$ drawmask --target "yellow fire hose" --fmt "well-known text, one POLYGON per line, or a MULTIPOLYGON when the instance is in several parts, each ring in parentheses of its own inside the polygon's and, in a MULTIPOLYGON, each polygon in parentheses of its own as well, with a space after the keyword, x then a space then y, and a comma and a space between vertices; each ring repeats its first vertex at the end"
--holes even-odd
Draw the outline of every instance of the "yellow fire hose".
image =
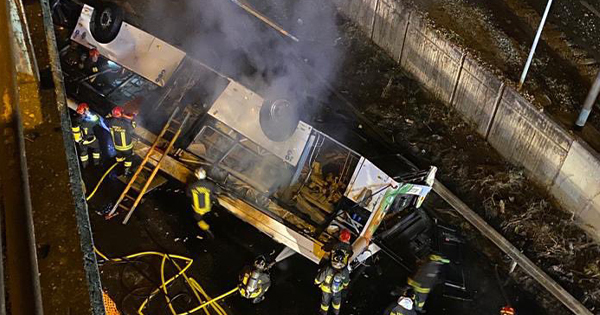
POLYGON ((118 258, 109 258, 94 247, 96 254, 107 261, 120 262, 145 256, 157 256, 162 257, 161 266, 161 285, 152 292, 144 301, 138 309, 138 315, 144 315, 143 311, 146 306, 153 297, 162 290, 170 310, 173 315, 188 315, 203 310, 206 315, 212 315, 208 307, 211 307, 215 314, 220 315, 228 315, 226 311, 216 302, 238 291, 237 287, 215 298, 211 298, 204 290, 195 279, 191 278, 186 275, 186 271, 190 268, 193 263, 193 259, 182 256, 151 251, 142 252, 118 258), (181 275, 196 297, 200 305, 188 311, 181 313, 176 312, 168 296, 167 285, 179 278, 181 275), (165 277, 165 264, 167 260, 171 261, 179 271, 178 273, 167 280, 165 277), (175 259, 184 261, 187 264, 182 268, 176 263, 175 259))
POLYGON ((89 201, 94 195, 107 175, 117 166, 119 162, 116 162, 105 172, 99 181, 96 185, 94 189, 86 199, 86 201, 89 201))

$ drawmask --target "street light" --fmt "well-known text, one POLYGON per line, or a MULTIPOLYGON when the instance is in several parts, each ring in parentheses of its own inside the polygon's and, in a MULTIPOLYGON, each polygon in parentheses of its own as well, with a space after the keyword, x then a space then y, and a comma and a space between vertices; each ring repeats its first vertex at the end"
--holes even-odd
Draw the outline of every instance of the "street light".
POLYGON ((553 0, 549 0, 544 13, 536 34, 534 41, 532 46, 524 69, 521 76, 518 87, 518 90, 521 90, 528 72, 540 38, 548 15, 552 4, 553 0))

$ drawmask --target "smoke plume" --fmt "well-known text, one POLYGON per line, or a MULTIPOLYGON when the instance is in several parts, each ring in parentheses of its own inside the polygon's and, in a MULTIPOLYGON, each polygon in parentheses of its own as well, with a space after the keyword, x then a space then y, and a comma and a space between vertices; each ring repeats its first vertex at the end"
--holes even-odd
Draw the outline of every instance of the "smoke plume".
POLYGON ((286 97, 299 103, 304 112, 313 112, 327 95, 322 82, 314 77, 312 72, 327 81, 334 80, 341 60, 342 50, 336 46, 336 40, 339 36, 336 23, 335 10, 328 1, 310 0, 295 1, 291 0, 254 0, 246 4, 260 12, 298 38, 299 43, 287 38, 242 9, 231 0, 174 0, 151 2, 148 6, 144 16, 146 20, 162 22, 149 26, 156 35, 180 47, 192 57, 213 67, 220 72, 231 77, 257 92, 265 98, 286 97))

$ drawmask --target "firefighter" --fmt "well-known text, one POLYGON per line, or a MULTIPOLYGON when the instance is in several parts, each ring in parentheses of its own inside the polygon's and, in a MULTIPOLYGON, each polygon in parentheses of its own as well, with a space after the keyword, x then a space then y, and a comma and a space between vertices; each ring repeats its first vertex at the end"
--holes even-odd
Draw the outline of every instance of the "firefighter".
POLYGON ((196 220, 199 228, 210 235, 210 226, 205 220, 207 214, 211 211, 213 202, 216 200, 215 195, 217 192, 218 187, 213 183, 205 178, 207 178, 206 170, 203 168, 197 168, 194 173, 196 180, 187 187, 187 195, 192 199, 192 207, 194 211, 194 217, 196 220))
POLYGON ((256 304, 262 301, 271 284, 270 276, 268 270, 267 262, 264 256, 260 256, 255 259, 253 267, 247 266, 240 277, 240 281, 239 290, 242 297, 252 300, 252 303, 256 304))
POLYGON ((331 306, 335 315, 339 315, 342 299, 342 291, 347 288, 350 280, 350 275, 347 266, 347 254, 340 250, 337 250, 332 253, 331 263, 320 269, 315 280, 315 284, 319 286, 322 292, 322 299, 320 309, 320 314, 327 315, 330 307, 331 306))
POLYGON ((391 306, 391 310, 386 311, 385 315, 415 315, 417 314, 414 308, 414 295, 411 289, 409 289, 401 295, 395 304, 391 306))
POLYGON ((351 236, 351 232, 345 228, 340 231, 337 241, 333 242, 329 242, 322 247, 322 250, 328 252, 334 252, 340 250, 346 253, 347 257, 351 257, 353 253, 352 245, 350 244, 351 236))
POLYGON ((122 107, 116 105, 113 109, 111 114, 108 119, 108 123, 114 146, 116 150, 116 162, 123 162, 123 172, 125 176, 129 176, 131 171, 133 152, 133 139, 132 135, 136 125, 133 116, 126 115, 122 107))
POLYGON ((433 254, 428 257, 428 261, 421 265, 414 275, 408 278, 408 285, 415 291, 415 310, 418 312, 422 312, 426 301, 429 294, 438 281, 441 271, 443 265, 449 263, 450 261, 438 255, 433 255, 433 254))
POLYGON ((78 115, 72 130, 75 142, 78 144, 79 155, 82 167, 86 168, 89 164, 89 150, 93 151, 92 152, 93 165, 96 166, 100 164, 101 154, 100 146, 94 129, 102 125, 101 117, 98 114, 91 112, 87 103, 80 103, 77 108, 76 111, 78 115))
POLYGON ((93 48, 88 51, 88 52, 81 55, 81 61, 79 64, 80 69, 83 70, 89 75, 97 73, 100 71, 99 65, 99 61, 100 53, 97 49, 93 48))

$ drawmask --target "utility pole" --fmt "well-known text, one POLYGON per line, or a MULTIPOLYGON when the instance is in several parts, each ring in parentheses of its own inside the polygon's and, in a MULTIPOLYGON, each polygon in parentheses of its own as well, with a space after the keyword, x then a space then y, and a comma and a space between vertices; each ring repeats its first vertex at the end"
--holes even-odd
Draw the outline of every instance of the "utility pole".
POLYGON ((528 72, 540 38, 548 15, 552 4, 553 0, 549 0, 547 4, 546 8, 539 26, 532 46, 524 69, 521 76, 518 87, 518 90, 521 90, 528 72))
POLYGON ((576 130, 582 130, 591 112, 591 110, 597 98, 600 93, 600 70, 587 96, 578 118, 574 126, 576 130))

